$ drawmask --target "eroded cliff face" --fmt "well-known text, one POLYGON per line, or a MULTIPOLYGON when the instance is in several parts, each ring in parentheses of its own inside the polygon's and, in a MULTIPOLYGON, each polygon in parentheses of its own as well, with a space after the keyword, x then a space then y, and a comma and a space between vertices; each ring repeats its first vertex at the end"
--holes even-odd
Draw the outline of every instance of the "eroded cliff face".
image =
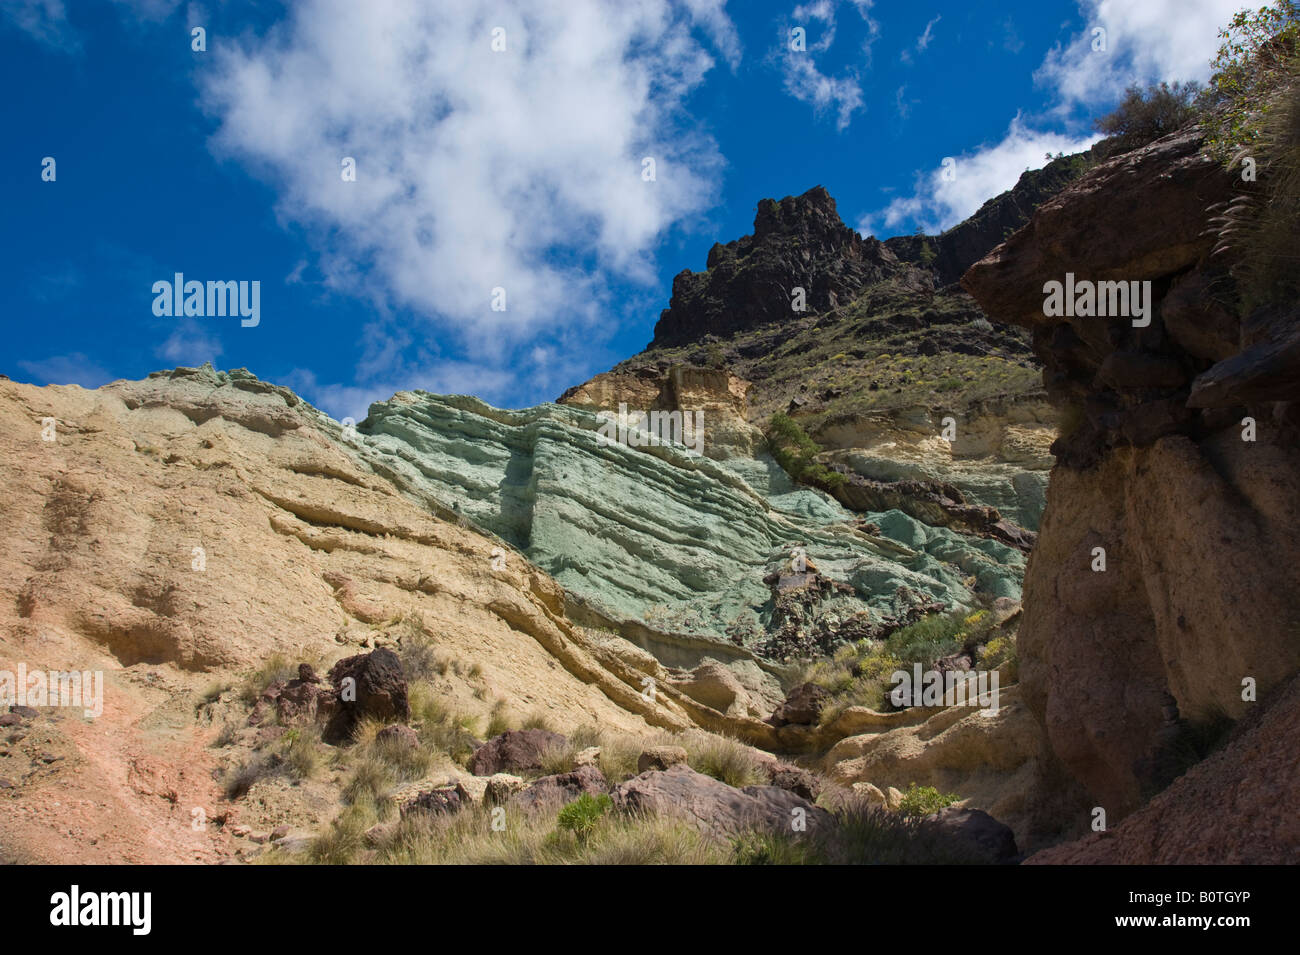
MULTIPOLYGON (((599 440, 600 419, 586 409, 549 406, 508 413, 469 398, 404 393, 380 404, 354 432, 251 373, 203 368, 164 372, 91 390, 0 381, 0 521, 0 670, 99 671, 104 674, 103 713, 92 719, 50 707, 20 725, 7 720, 0 752, 0 855, 5 861, 216 862, 238 858, 232 824, 314 826, 339 810, 336 778, 296 786, 274 778, 252 799, 229 799, 219 779, 238 765, 212 738, 233 718, 248 738, 271 740, 236 703, 235 684, 278 654, 325 670, 341 657, 427 638, 451 664, 435 685, 440 704, 485 725, 501 706, 515 719, 539 713, 560 730, 593 725, 634 738, 701 728, 782 753, 813 755, 865 733, 883 748, 878 759, 864 739, 842 757, 859 761, 835 778, 901 787, 918 778, 954 784, 976 770, 961 752, 967 729, 948 734, 952 744, 894 747, 884 734, 930 716, 919 710, 883 714, 855 704, 821 724, 777 725, 768 718, 783 698, 780 635, 836 642, 868 636, 930 610, 973 602, 972 588, 1016 594, 1024 556, 1015 548, 922 523, 897 510, 872 515, 872 530, 819 492, 794 487, 733 447, 717 460, 676 447, 633 447, 599 440), (745 602, 756 609, 755 631, 734 639, 706 624, 745 602), (190 828, 195 807, 231 825, 190 828), (790 545, 805 546, 809 568, 790 567, 790 545), (688 616, 705 622, 697 630, 675 625, 688 616), (672 603, 672 619, 649 611, 672 603)), ((960 789, 1021 825, 1011 774, 1027 775, 1017 755, 960 789)), ((721 415, 732 391, 726 376, 704 372, 671 378, 664 402, 706 402, 721 415)), ((1035 728, 1018 719, 1018 751, 1028 751, 1035 728)))
POLYGON ((1023 698, 1045 728, 1054 753, 1115 820, 1131 812, 1183 770, 1188 740, 1226 718, 1238 721, 1263 705, 1300 667, 1300 633, 1295 598, 1300 576, 1293 531, 1300 514, 1300 450, 1296 439, 1294 337, 1300 315, 1281 309, 1237 319, 1231 277, 1211 256, 1207 207, 1231 195, 1232 176, 1201 154, 1199 133, 1192 128, 1105 163, 1038 209, 1029 224, 967 272, 962 283, 993 319, 1031 328, 1051 399, 1067 409, 1039 537, 1026 572, 1024 619, 1019 633, 1023 698), (1066 282, 1068 272, 1078 281, 1150 282, 1150 324, 1121 316, 1046 316, 1047 282, 1066 282), (1243 681, 1254 681, 1260 702, 1243 700, 1243 681))

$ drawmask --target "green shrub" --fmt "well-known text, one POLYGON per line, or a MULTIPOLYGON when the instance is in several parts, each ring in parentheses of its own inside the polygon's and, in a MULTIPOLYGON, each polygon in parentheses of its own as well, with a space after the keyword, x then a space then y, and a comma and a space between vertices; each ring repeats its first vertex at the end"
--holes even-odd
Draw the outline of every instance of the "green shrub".
POLYGON ((1214 63, 1205 121, 1208 151, 1232 170, 1241 167, 1241 192, 1217 208, 1210 224, 1218 239, 1213 253, 1229 262, 1238 287, 1240 312, 1247 314, 1261 306, 1294 302, 1300 295, 1300 268, 1296 268, 1300 243, 1300 6, 1290 0, 1282 0, 1272 6, 1238 14, 1221 34, 1224 42, 1214 63), (1254 178, 1246 173, 1247 166, 1254 166, 1254 178))
POLYGON ((591 836, 600 820, 612 807, 612 800, 608 795, 602 793, 594 796, 584 793, 575 800, 567 804, 561 809, 557 819, 558 829, 573 833, 580 842, 585 843, 591 836))
POLYGON ((795 480, 833 492, 846 481, 845 475, 827 468, 813 459, 822 450, 795 420, 779 411, 770 420, 767 435, 771 451, 778 464, 795 480))
POLYGON ((816 847, 811 840, 784 833, 774 833, 758 831, 751 831, 740 835, 732 841, 733 863, 740 865, 805 865, 820 862, 816 847))
POLYGON ((940 810, 958 801, 960 797, 955 794, 944 794, 932 786, 919 786, 913 781, 902 796, 897 811, 904 816, 924 817, 940 810))
POLYGON ((1163 82, 1149 87, 1130 86, 1119 106, 1111 113, 1094 121, 1096 131, 1106 134, 1109 139, 1098 145, 1098 153, 1105 158, 1133 150, 1171 133, 1193 121, 1197 115, 1194 104, 1201 91, 1200 85, 1194 82, 1184 84, 1163 82))
POLYGON ((1295 73, 1295 60, 1300 51, 1300 6, 1292 0, 1280 0, 1272 5, 1237 13, 1219 35, 1223 42, 1212 65, 1213 73, 1203 101, 1205 115, 1201 118, 1207 130, 1207 145, 1214 156, 1227 165, 1241 150, 1256 151, 1260 147, 1270 116, 1281 104, 1275 101, 1275 93, 1286 86, 1295 73))

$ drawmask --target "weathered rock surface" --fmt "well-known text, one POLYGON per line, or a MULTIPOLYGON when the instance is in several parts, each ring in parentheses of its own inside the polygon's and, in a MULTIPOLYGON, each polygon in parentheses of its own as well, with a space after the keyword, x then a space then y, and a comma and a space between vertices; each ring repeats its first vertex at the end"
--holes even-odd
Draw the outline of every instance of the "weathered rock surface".
POLYGON ((784 701, 772 714, 772 722, 779 727, 789 724, 809 725, 816 724, 820 719, 823 708, 829 702, 831 695, 825 688, 813 683, 803 683, 793 689, 784 701))
POLYGON ((1019 853, 1012 830, 981 810, 947 807, 923 819, 923 827, 930 829, 946 841, 958 846, 963 853, 986 864, 1005 864, 1014 861, 1019 853))
POLYGON ((1249 717, 1224 747, 1193 767, 1131 816, 1103 833, 1093 833, 1080 840, 1038 852, 1026 860, 1029 864, 1120 864, 1131 865, 1194 864, 1225 865, 1258 864, 1293 865, 1300 842, 1300 765, 1295 756, 1295 742, 1300 736, 1300 678, 1294 680, 1258 705, 1260 710, 1249 717))
POLYGON ((609 787, 602 773, 595 766, 583 766, 571 772, 541 777, 510 797, 509 805, 529 812, 556 808, 574 800, 585 794, 593 796, 606 793, 609 787))
POLYGON ((687 820, 707 834, 722 837, 752 828, 792 832, 792 819, 799 815, 806 820, 807 831, 813 834, 834 825, 830 814, 790 791, 774 786, 753 786, 737 789, 680 764, 666 770, 643 773, 615 787, 610 794, 616 809, 623 812, 652 813, 678 816, 687 820))
POLYGON ((327 729, 327 735, 334 739, 346 739, 362 719, 369 718, 385 722, 409 720, 410 708, 407 696, 407 685, 398 656, 391 649, 381 648, 367 654, 354 655, 339 661, 330 669, 328 676, 338 702, 338 712, 327 729))
POLYGON ((535 771, 541 768, 543 754, 549 749, 562 747, 568 742, 563 735, 542 729, 526 729, 506 732, 488 741, 474 752, 469 763, 469 769, 475 776, 491 776, 498 773, 535 771))
POLYGON ((1018 638, 1023 699, 1045 729, 1052 751, 1116 821, 1170 781, 1165 770, 1184 735, 1221 718, 1240 719, 1255 705, 1243 699, 1243 681, 1256 683, 1262 695, 1278 687, 1300 668, 1293 595, 1300 584, 1300 565, 1291 531, 1300 515, 1300 452, 1286 403, 1294 399, 1293 315, 1289 309, 1262 310, 1237 322, 1223 264, 1210 264, 1206 206, 1229 196, 1234 178, 1200 153, 1200 133, 1189 128, 1099 166, 1039 209, 1029 224, 969 271, 962 281, 993 319, 1032 326, 1050 396, 1077 409, 1074 423, 1054 446, 1058 454, 1038 539, 1024 582, 1024 615, 1018 638), (1129 318, 1047 318, 1043 308, 1045 282, 1064 280, 1068 271, 1085 280, 1151 281, 1153 297, 1150 326, 1135 328, 1129 318), (1243 440, 1246 415, 1258 421, 1257 440, 1243 440))
POLYGON ((654 770, 665 770, 674 765, 686 763, 688 756, 686 750, 678 746, 661 745, 647 748, 638 756, 637 767, 638 774, 654 770))
MULTIPOLYGON (((101 717, 45 723, 32 744, 61 757, 11 792, 0 815, 0 853, 6 861, 216 862, 235 857, 229 834, 218 824, 192 830, 190 809, 203 806, 212 820, 222 815, 221 750, 210 745, 220 725, 194 721, 196 703, 213 683, 234 683, 278 653, 292 660, 321 660, 320 673, 336 660, 372 649, 402 617, 417 618, 446 654, 480 665, 484 702, 462 681, 447 682, 448 705, 486 720, 492 699, 508 698, 524 713, 541 706, 562 729, 597 723, 615 732, 649 733, 647 723, 673 730, 697 725, 671 689, 661 691, 654 707, 642 700, 640 682, 566 615, 564 591, 546 574, 512 553, 503 571, 492 571, 492 548, 501 543, 442 519, 359 459, 342 428, 289 393, 242 373, 183 368, 139 382, 119 382, 94 391, 0 381, 0 472, 7 491, 0 500, 0 668, 85 669, 104 672, 104 708, 101 717), (44 418, 56 419, 56 441, 41 440, 44 418)), ((284 702, 307 710, 334 692, 300 675, 284 702)), ((310 802, 295 825, 316 826, 331 804, 310 802)), ((273 817, 254 827, 268 830, 287 820, 273 817)))
POLYGON ((854 298, 865 287, 900 269, 896 257, 878 239, 863 239, 840 221, 833 198, 819 185, 800 196, 759 202, 752 234, 724 245, 716 243, 709 252, 706 272, 684 271, 675 276, 670 306, 663 311, 655 329, 654 345, 665 346, 700 340, 706 333, 724 334, 788 317, 791 313, 791 289, 803 287, 808 310, 818 313, 854 298))
POLYGON ((667 664, 694 667, 709 655, 730 665, 772 651, 764 641, 773 613, 763 578, 801 546, 825 574, 850 588, 819 611, 846 616, 861 611, 880 621, 899 617, 921 602, 968 606, 975 601, 965 582, 971 574, 999 595, 1018 596, 1024 556, 1013 547, 988 548, 990 542, 943 527, 931 528, 901 513, 870 514, 890 537, 900 534, 913 545, 901 549, 856 535, 848 526, 853 515, 821 493, 775 480, 752 486, 755 458, 731 458, 720 463, 679 445, 632 447, 606 441, 598 432, 602 419, 578 407, 544 406, 523 411, 499 411, 471 398, 404 393, 372 407, 370 417, 358 427, 358 454, 414 498, 430 501, 442 514, 462 516, 513 545, 565 586, 597 625, 618 625, 626 636, 651 628, 687 638, 673 646, 662 640, 650 649, 667 664))

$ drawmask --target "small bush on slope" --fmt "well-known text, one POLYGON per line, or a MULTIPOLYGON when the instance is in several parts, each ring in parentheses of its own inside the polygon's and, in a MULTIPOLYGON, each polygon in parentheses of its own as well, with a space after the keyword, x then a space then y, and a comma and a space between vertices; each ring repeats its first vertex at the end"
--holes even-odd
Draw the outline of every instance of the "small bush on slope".
POLYGON ((955 794, 944 794, 932 786, 919 786, 913 781, 903 795, 898 807, 898 812, 905 816, 925 817, 958 801, 960 797, 955 794))
POLYGON ((1106 134, 1110 139, 1098 145, 1098 154, 1105 158, 1131 151, 1182 128, 1196 118, 1195 101, 1201 93, 1201 86, 1194 82, 1184 84, 1163 82, 1149 87, 1130 86, 1119 106, 1111 113, 1094 121, 1096 131, 1106 134))

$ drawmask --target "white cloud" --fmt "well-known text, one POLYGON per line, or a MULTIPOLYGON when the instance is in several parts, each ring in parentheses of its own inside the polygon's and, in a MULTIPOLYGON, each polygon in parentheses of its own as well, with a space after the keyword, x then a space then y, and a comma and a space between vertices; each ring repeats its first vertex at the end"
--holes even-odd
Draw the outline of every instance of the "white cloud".
POLYGON ((155 355, 178 366, 196 367, 210 361, 215 364, 217 359, 224 351, 218 338, 207 331, 200 323, 190 319, 181 319, 170 334, 155 350, 155 355))
POLYGON ((924 52, 928 47, 932 39, 932 35, 933 27, 942 19, 941 15, 936 15, 933 19, 928 22, 922 35, 917 39, 916 48, 917 52, 924 52))
POLYGON ((791 53, 786 60, 784 83, 785 90, 798 100, 811 104, 818 113, 833 109, 836 114, 836 125, 839 130, 847 128, 851 121, 852 114, 863 105, 862 89, 856 76, 848 75, 838 78, 829 76, 820 72, 809 54, 791 53))
POLYGON ((83 353, 77 352, 38 360, 21 360, 17 362, 18 366, 33 377, 36 382, 43 384, 77 384, 87 388, 96 388, 112 380, 112 376, 96 362, 83 353))
MULTIPOLYGON (((1058 119, 1080 105, 1094 109, 1117 99, 1130 84, 1207 78, 1219 44, 1218 32, 1243 5, 1242 0, 1145 0, 1140 4, 1124 0, 1079 0, 1085 28, 1066 45, 1051 49, 1034 78, 1050 87, 1055 101, 1051 111, 1058 119), (1105 30, 1105 51, 1093 51, 1095 27, 1105 30)), ((1045 153, 1080 152, 1101 137, 1031 130, 1017 116, 1002 141, 957 158, 957 177, 946 182, 941 168, 919 175, 913 195, 894 199, 886 208, 862 217, 858 231, 892 233, 909 221, 933 233, 952 226, 976 211, 984 201, 1011 187, 1025 169, 1042 167, 1045 153)), ((1015 53, 1022 45, 1009 18, 1004 24, 1006 49, 1015 53)))
POLYGON ((863 218, 857 228, 864 234, 897 234, 900 226, 909 221, 919 224, 929 233, 937 233, 958 223, 971 215, 988 199, 1013 187, 1024 170, 1046 166, 1046 154, 1062 152, 1069 154, 1086 149, 1100 137, 1094 135, 1081 138, 1060 133, 1037 131, 1027 128, 1017 116, 1000 143, 954 158, 951 177, 945 177, 944 166, 920 175, 914 195, 895 199, 884 209, 863 218))
POLYGON ((713 44, 726 61, 733 71, 738 67, 742 56, 742 48, 738 32, 725 10, 727 0, 683 0, 696 24, 707 34, 713 44))
MULTIPOLYGON (((853 113, 863 106, 864 100, 858 69, 851 68, 838 78, 823 72, 816 63, 816 54, 827 52, 833 43, 837 32, 836 15, 840 0, 812 0, 795 6, 789 22, 782 27, 780 39, 784 90, 798 100, 812 105, 816 114, 835 112, 837 129, 843 130, 850 124, 853 113), (806 32, 805 50, 791 50, 791 29, 802 26, 806 32)), ((853 5, 867 26, 868 34, 862 46, 866 65, 870 64, 871 46, 880 33, 879 24, 869 16, 873 0, 853 0, 853 5)))
POLYGON ((66 9, 62 0, 7 0, 0 8, 0 13, 6 21, 45 45, 68 52, 78 52, 81 42, 68 21, 66 9))
POLYGON ((1092 105, 1117 99, 1131 83, 1206 79, 1220 42, 1217 33, 1236 12, 1250 5, 1239 0, 1080 0, 1080 12, 1086 27, 1066 45, 1052 48, 1034 78, 1054 89, 1064 110, 1077 104, 1092 105), (1098 28, 1105 30, 1105 51, 1094 51, 1094 30, 1098 28))
POLYGON ((267 34, 215 52, 203 84, 203 105, 221 120, 213 149, 247 162, 280 187, 278 210, 283 219, 307 225, 318 243, 325 285, 426 314, 478 356, 500 356, 556 329, 596 322, 607 293, 606 276, 648 282, 655 276, 649 252, 666 230, 713 204, 721 160, 712 140, 685 123, 681 103, 715 62, 697 34, 720 39, 723 56, 738 56, 738 41, 717 1, 508 0, 488 12, 479 5, 400 0, 378 4, 308 0, 290 7, 290 19, 267 34), (356 158, 356 182, 341 181, 342 157, 356 158), (656 181, 642 181, 643 156, 656 160, 656 181), (495 287, 506 289, 506 312, 490 309, 495 287), (505 52, 492 50, 493 29, 504 28, 505 52))
POLYGON ((942 15, 937 15, 928 22, 922 34, 917 39, 913 50, 904 49, 900 57, 903 62, 911 64, 914 52, 918 54, 924 52, 932 42, 934 26, 942 19, 942 15))
POLYGON ((407 370, 377 378, 361 384, 322 383, 311 370, 298 368, 284 376, 284 382, 296 392, 337 420, 350 416, 356 423, 365 419, 371 404, 388 400, 400 390, 422 390, 437 394, 471 394, 491 403, 499 403, 509 391, 513 376, 509 371, 472 362, 447 361, 424 368, 407 370))

